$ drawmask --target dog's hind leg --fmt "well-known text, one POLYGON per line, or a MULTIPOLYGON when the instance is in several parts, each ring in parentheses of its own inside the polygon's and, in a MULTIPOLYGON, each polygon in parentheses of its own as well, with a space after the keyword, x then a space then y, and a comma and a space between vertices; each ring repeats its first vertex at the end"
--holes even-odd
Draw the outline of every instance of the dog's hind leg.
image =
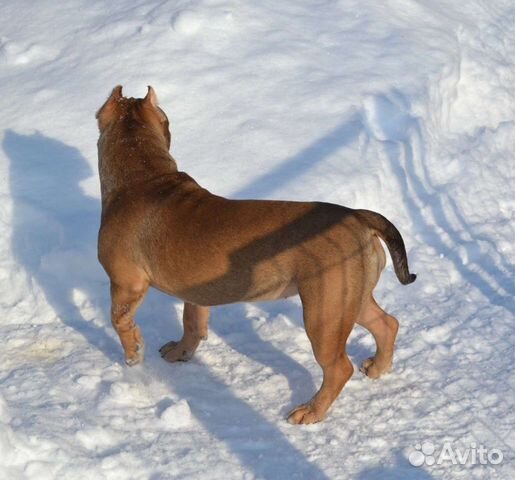
POLYGON ((324 417, 326 412, 339 394, 353 372, 353 366, 346 352, 345 345, 356 320, 360 307, 358 299, 351 294, 340 295, 343 290, 342 271, 339 269, 330 273, 324 273, 323 276, 309 281, 309 285, 302 285, 299 289, 304 311, 304 320, 306 331, 311 343, 315 357, 323 371, 323 382, 321 388, 309 402, 299 406, 291 411, 288 416, 288 421, 293 424, 308 424, 321 421, 324 417))
POLYGON ((174 341, 170 341, 160 348, 161 357, 170 362, 181 361, 187 361, 192 357, 198 346, 201 340, 207 339, 208 329, 209 307, 204 307, 185 302, 183 316, 183 323, 184 331, 182 339, 178 342, 174 341))
POLYGON ((374 379, 378 378, 384 373, 390 371, 393 359, 394 345, 399 326, 397 319, 383 311, 377 304, 374 298, 370 295, 370 300, 365 304, 359 317, 357 323, 370 331, 374 337, 376 344, 376 355, 364 361, 360 369, 361 372, 374 379))
POLYGON ((130 366, 141 363, 144 357, 144 342, 139 328, 134 321, 134 315, 137 309, 141 304, 148 289, 148 281, 141 281, 121 284, 111 281, 111 298, 112 302, 111 311, 112 324, 118 334, 125 353, 125 362, 130 366))

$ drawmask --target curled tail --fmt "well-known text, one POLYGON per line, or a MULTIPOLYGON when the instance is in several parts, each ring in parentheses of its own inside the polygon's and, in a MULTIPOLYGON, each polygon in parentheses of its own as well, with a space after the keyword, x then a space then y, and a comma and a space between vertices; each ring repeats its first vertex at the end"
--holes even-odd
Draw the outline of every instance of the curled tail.
POLYGON ((367 210, 356 210, 355 213, 362 223, 372 230, 386 243, 392 259, 396 275, 400 282, 405 285, 409 284, 415 281, 416 275, 409 272, 407 255, 403 239, 400 233, 394 225, 387 219, 383 216, 375 212, 367 210))

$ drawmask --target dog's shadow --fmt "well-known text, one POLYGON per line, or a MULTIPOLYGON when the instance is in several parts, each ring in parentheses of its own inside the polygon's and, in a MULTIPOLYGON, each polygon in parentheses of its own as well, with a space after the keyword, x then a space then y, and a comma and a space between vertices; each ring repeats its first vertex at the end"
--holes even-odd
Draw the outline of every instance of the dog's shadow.
POLYGON ((24 136, 7 129, 3 142, 3 148, 10 161, 10 174, 9 183, 14 205, 12 215, 12 252, 18 264, 23 267, 29 278, 29 285, 33 282, 40 288, 57 316, 85 338, 91 347, 102 351, 113 363, 120 360, 119 346, 103 325, 85 319, 82 312, 86 308, 103 310, 108 307, 108 283, 96 260, 96 238, 99 222, 99 202, 82 191, 79 182, 91 176, 92 172, 87 162, 77 149, 38 133, 24 136))

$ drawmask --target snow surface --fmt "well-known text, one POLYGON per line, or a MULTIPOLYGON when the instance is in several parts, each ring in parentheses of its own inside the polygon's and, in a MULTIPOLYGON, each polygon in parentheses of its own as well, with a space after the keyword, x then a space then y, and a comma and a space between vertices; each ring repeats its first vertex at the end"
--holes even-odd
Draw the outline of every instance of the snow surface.
MULTIPOLYGON (((515 5, 512 0, 348 0, 274 1, 270 0, 86 1, 20 0, 0 3, 0 289, 0 479, 293 479, 515 479, 515 288, 514 284, 515 132, 515 5), (380 304, 401 320, 393 373, 375 382, 356 371, 324 423, 303 427, 289 425, 284 418, 288 409, 311 397, 322 379, 302 326, 300 300, 214 308, 208 338, 190 363, 170 365, 159 358, 158 347, 181 336, 181 303, 153 291, 137 315, 148 345, 145 365, 132 369, 123 365, 122 350, 110 324, 108 280, 95 259, 99 211, 95 112, 118 82, 129 96, 144 96, 148 83, 154 86, 172 125, 172 152, 181 167, 213 192, 239 198, 317 199, 380 211, 396 223, 404 236, 417 283, 402 288, 388 266, 376 292, 380 304), (441 447, 448 440, 459 449, 475 443, 503 450, 502 465, 437 465, 415 468, 408 463, 409 453, 424 440, 441 447)), ((355 366, 374 352, 372 337, 357 326, 348 344, 355 366)))

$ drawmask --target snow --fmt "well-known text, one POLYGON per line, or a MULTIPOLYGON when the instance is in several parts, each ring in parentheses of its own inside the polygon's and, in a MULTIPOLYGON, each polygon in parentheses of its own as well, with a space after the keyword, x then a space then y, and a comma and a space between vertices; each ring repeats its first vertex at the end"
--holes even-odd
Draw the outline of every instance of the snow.
MULTIPOLYGON (((511 0, 452 2, 448 0, 316 0, 297 2, 210 0, 87 2, 83 0, 64 2, 19 0, 0 4, 0 292, 0 479, 106 478, 364 479, 510 479, 515 477, 515 350, 513 344, 515 329, 515 194, 515 6, 511 0), (151 83, 172 123, 172 152, 180 167, 213 192, 238 198, 318 199, 382 212, 402 230, 417 283, 403 288, 388 265, 376 292, 380 304, 401 320, 393 373, 376 382, 362 376, 357 369, 323 423, 302 427, 287 424, 285 412, 312 395, 322 379, 302 326, 299 298, 276 302, 214 308, 208 337, 191 362, 169 365, 158 356, 159 346, 181 336, 181 303, 154 291, 137 314, 147 344, 145 364, 131 369, 124 365, 121 347, 110 324, 108 280, 95 258, 99 208, 95 113, 115 85, 122 83, 126 95, 142 97, 151 83), (473 443, 503 450, 501 465, 409 465, 408 458, 418 444, 429 441, 441 448, 446 440, 464 449, 473 443)), ((348 346, 355 367, 374 352, 372 337, 357 326, 348 346)))

